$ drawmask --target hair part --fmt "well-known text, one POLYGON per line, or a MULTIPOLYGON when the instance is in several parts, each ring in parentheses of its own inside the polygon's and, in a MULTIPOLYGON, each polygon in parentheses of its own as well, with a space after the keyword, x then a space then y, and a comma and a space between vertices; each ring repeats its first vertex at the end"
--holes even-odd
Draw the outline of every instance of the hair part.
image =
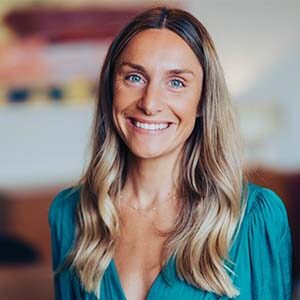
POLYGON ((173 255, 176 259, 177 274, 189 283, 201 289, 232 298, 240 293, 230 280, 233 273, 230 267, 231 263, 228 254, 241 221, 245 205, 242 200, 243 180, 240 139, 222 69, 212 40, 206 29, 194 16, 183 10, 160 7, 145 11, 132 20, 118 35, 111 44, 102 67, 92 135, 92 148, 91 159, 85 172, 78 182, 81 187, 81 197, 77 210, 77 235, 74 247, 68 257, 65 265, 75 269, 85 289, 96 294, 99 299, 99 284, 115 252, 116 241, 120 233, 120 225, 119 216, 114 201, 118 196, 126 179, 127 171, 126 146, 115 130, 112 118, 112 108, 114 73, 117 59, 128 44, 139 32, 149 29, 168 29, 180 36, 190 47, 198 58, 203 70, 202 92, 198 110, 200 116, 196 120, 195 126, 183 149, 180 164, 180 176, 178 180, 182 202, 182 209, 173 230, 168 236, 163 246, 165 261, 173 255))

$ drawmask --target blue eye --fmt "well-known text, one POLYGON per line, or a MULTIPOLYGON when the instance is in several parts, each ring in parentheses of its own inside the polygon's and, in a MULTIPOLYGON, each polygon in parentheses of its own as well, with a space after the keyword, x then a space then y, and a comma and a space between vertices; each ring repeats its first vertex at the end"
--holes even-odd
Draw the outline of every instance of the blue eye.
POLYGON ((140 83, 142 80, 143 79, 139 76, 135 74, 131 74, 133 75, 129 75, 125 77, 125 79, 133 83, 140 83))
POLYGON ((172 88, 179 88, 184 87, 184 86, 183 82, 177 79, 172 79, 174 80, 171 80, 170 84, 172 88))

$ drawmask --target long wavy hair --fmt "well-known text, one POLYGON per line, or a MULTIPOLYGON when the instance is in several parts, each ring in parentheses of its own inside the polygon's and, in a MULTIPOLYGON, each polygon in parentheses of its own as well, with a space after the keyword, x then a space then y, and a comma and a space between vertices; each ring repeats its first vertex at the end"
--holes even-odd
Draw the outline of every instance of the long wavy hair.
POLYGON ((139 32, 149 29, 168 29, 180 36, 190 47, 197 57, 203 69, 202 93, 199 102, 198 112, 200 116, 196 120, 195 126, 183 149, 178 180, 182 205, 174 228, 167 237, 163 247, 166 259, 175 257, 177 274, 189 283, 204 290, 232 298, 240 294, 230 278, 234 275, 230 258, 228 254, 242 220, 245 204, 243 193, 244 181, 242 167, 240 138, 221 66, 212 40, 206 29, 194 16, 183 10, 159 7, 146 10, 132 20, 116 37, 111 43, 102 68, 92 134, 92 145, 91 158, 86 170, 78 182, 80 186, 80 200, 77 208, 76 239, 74 246, 67 259, 66 264, 75 269, 85 289, 96 294, 99 299, 99 287, 104 273, 113 258, 116 247, 116 241, 120 233, 120 219, 115 201, 118 197, 127 176, 127 157, 128 149, 117 133, 113 123, 112 112, 114 73, 116 62, 123 50, 139 32))

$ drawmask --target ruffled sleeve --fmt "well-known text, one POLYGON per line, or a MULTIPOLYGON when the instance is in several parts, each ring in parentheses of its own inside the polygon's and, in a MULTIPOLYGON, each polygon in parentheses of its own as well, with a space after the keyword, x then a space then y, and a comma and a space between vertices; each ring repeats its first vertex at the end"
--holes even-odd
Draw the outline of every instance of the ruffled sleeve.
POLYGON ((249 196, 249 200, 252 204, 248 214, 248 226, 246 242, 249 256, 248 260, 249 268, 250 292, 249 299, 264 300, 288 300, 292 298, 291 293, 292 284, 291 271, 292 267, 291 263, 292 247, 290 229, 287 215, 285 207, 280 198, 272 191, 265 188, 256 187, 254 192, 249 196))
POLYGON ((51 236, 52 256, 52 265, 54 273, 54 278, 55 300, 66 300, 81 299, 79 285, 75 275, 69 270, 65 270, 61 272, 56 272, 58 268, 62 265, 73 245, 75 226, 75 210, 79 197, 79 193, 71 188, 62 191, 55 197, 49 209, 49 215, 48 213, 51 236))

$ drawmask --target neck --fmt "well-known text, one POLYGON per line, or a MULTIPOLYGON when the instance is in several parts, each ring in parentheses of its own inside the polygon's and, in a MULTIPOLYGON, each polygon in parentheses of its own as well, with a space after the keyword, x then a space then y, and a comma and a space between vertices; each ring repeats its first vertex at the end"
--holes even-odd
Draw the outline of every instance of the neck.
POLYGON ((172 156, 161 159, 140 159, 130 155, 128 161, 129 168, 125 185, 122 192, 130 202, 134 202, 143 208, 151 205, 151 204, 163 201, 169 198, 176 193, 176 180, 178 176, 178 165, 176 164, 177 158, 172 156))

